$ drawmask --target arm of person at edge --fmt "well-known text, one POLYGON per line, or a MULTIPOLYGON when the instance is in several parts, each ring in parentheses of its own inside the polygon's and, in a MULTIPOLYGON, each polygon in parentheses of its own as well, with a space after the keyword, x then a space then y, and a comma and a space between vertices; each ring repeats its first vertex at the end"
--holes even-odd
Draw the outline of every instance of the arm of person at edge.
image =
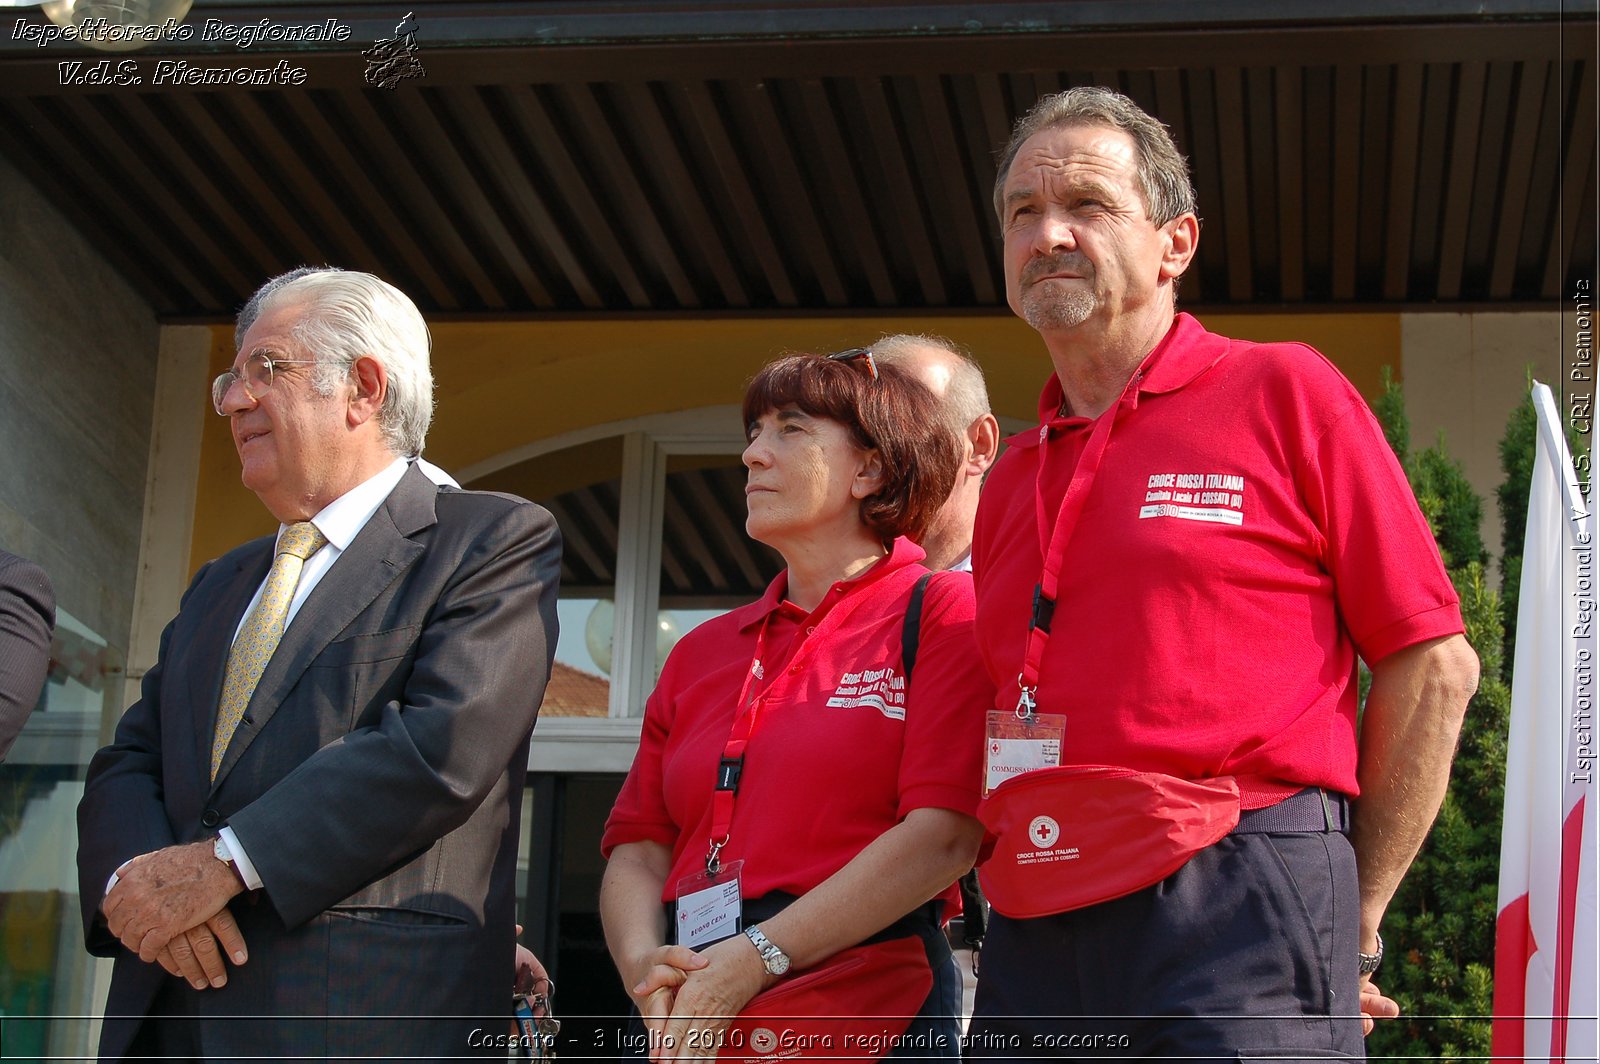
MULTIPOLYGON (((967 815, 935 806, 916 809, 862 850, 849 863, 773 918, 761 922, 761 930, 790 957, 794 969, 805 969, 865 939, 934 897, 974 864, 982 832, 979 821, 967 815)), ((688 1031, 721 1031, 756 994, 779 981, 768 974, 757 948, 741 933, 704 949, 705 967, 683 973, 658 1045, 651 1048, 653 1061, 715 1058, 717 1038, 700 1037, 689 1045, 688 1031)), ((655 985, 646 983, 642 989, 653 993, 655 985)))
MULTIPOLYGON (((1357 772, 1360 796, 1354 807, 1351 841, 1357 862, 1360 894, 1359 950, 1376 953, 1378 930, 1386 908, 1422 844, 1442 802, 1465 709, 1478 683, 1478 658, 1463 635, 1454 635, 1401 649, 1371 665, 1373 680, 1362 716, 1357 772)), ((1398 1016, 1398 1005, 1378 994, 1369 1006, 1370 975, 1363 975, 1361 1004, 1369 1033, 1372 1016, 1398 1016)))
POLYGON ((48 577, 41 568, 31 562, 0 552, 0 763, 34 709, 47 676, 55 614, 54 593, 48 577))

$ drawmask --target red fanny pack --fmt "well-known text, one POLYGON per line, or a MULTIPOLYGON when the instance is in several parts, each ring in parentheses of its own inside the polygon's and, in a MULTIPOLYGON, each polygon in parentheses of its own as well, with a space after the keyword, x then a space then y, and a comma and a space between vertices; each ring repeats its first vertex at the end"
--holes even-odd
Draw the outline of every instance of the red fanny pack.
POLYGON ((873 1060, 885 1056, 921 1009, 934 983, 923 941, 915 935, 844 949, 815 967, 787 976, 782 983, 756 996, 726 1030, 719 1060, 767 1064, 777 1059, 813 1058, 873 1060))
POLYGON ((1168 775, 1104 766, 1074 766, 1033 770, 1003 782, 981 802, 977 815, 995 843, 978 871, 983 893, 995 909, 1007 917, 1028 918, 1055 914, 1117 898, 1154 884, 1176 871, 1196 853, 1218 841, 1235 827, 1240 817, 1239 787, 1231 776, 1189 781, 1168 775))

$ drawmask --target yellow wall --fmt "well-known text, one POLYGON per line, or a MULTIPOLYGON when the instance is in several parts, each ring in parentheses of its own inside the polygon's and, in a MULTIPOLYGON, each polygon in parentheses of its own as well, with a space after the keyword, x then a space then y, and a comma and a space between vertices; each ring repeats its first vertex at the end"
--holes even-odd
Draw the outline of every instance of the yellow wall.
MULTIPOLYGON (((937 332, 967 346, 984 366, 996 413, 1032 422, 1038 393, 1050 367, 1039 336, 1010 314, 979 317, 835 317, 643 321, 639 320, 437 324, 433 326, 437 411, 426 455, 449 471, 462 469, 521 445, 594 425, 648 415, 739 402, 745 382, 765 362, 787 350, 835 350, 868 342, 887 332, 937 332)), ((1400 317, 1394 314, 1208 315, 1204 322, 1215 331, 1251 340, 1304 340, 1328 354, 1369 398, 1376 394, 1381 364, 1400 364, 1400 317)), ((191 568, 275 526, 256 498, 239 484, 237 461, 224 418, 208 420, 202 444, 191 568)), ((231 327, 213 329, 212 374, 226 370, 234 358, 231 327)))

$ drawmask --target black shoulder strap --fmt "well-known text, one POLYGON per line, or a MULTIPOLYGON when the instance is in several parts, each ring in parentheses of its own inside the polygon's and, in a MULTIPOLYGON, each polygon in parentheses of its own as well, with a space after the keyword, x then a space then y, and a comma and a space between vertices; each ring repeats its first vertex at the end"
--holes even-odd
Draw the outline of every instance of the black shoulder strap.
POLYGON ((924 595, 933 573, 929 572, 923 575, 914 585, 908 604, 905 616, 902 637, 902 653, 903 675, 909 689, 920 636, 920 617, 924 595))
MULTIPOLYGON (((963 905, 963 940, 966 946, 975 951, 981 948, 986 929, 987 906, 978 884, 975 870, 969 870, 959 881, 963 905)), ((902 657, 903 673, 908 689, 917 653, 920 634, 920 618, 925 591, 934 574, 930 572, 918 579, 913 589, 905 614, 902 638, 902 657)))

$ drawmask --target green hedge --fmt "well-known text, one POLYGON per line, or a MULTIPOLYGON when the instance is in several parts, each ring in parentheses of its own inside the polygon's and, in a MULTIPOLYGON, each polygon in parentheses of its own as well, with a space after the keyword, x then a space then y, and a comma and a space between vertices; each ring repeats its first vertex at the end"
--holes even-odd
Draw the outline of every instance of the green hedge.
POLYGON ((1468 639, 1480 656, 1480 689, 1470 702, 1445 801, 1430 835, 1388 910, 1383 927, 1387 956, 1377 980, 1386 993, 1400 1001, 1402 1018, 1379 1025, 1367 1043, 1372 1059, 1422 1058, 1452 1060, 1489 1055, 1494 937, 1516 592, 1533 455, 1533 409, 1526 401, 1513 412, 1500 445, 1504 482, 1497 493, 1506 550, 1501 562, 1503 595, 1485 585, 1488 558, 1479 533, 1483 505, 1456 461, 1448 456, 1442 436, 1430 449, 1411 455, 1402 393, 1386 371, 1377 413, 1430 523, 1461 599, 1468 639))

